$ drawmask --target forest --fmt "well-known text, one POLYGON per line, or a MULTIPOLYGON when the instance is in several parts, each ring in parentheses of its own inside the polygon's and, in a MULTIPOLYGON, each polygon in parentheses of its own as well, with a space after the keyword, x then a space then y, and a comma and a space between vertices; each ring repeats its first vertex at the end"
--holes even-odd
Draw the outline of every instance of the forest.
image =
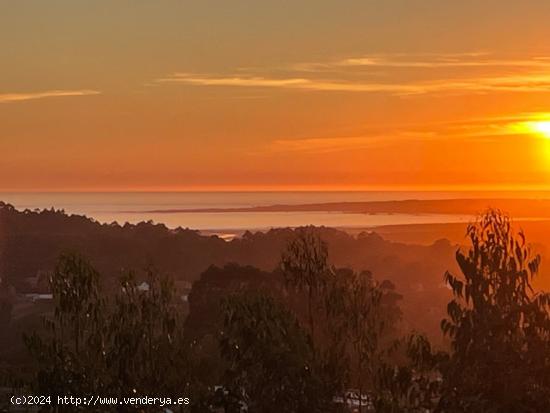
MULTIPOLYGON (((550 409, 550 295, 538 289, 536 282, 542 260, 507 214, 491 208, 468 226, 464 246, 453 246, 442 241, 427 247, 390 243, 372 234, 353 237, 334 230, 310 227, 273 231, 279 236, 276 250, 262 251, 273 243, 274 234, 248 234, 234 244, 183 229, 173 231, 150 223, 133 226, 101 225, 83 217, 69 217, 61 211, 17 211, 6 205, 2 207, 2 278, 0 298, 2 338, 0 356, 3 397, 15 392, 53 395, 169 395, 189 397, 189 406, 172 407, 173 411, 210 412, 541 412, 550 409), (213 261, 208 266, 198 253, 187 251, 194 264, 184 271, 185 260, 177 260, 177 243, 195 247, 213 261), (30 306, 21 304, 21 293, 32 287, 39 298, 30 306), (161 250, 168 260, 163 268, 142 251, 161 250), (32 286, 22 276, 33 264, 42 279, 32 286), (262 266, 236 259, 250 254, 252 247, 259 252, 250 259, 265 260, 262 266), (439 309, 413 323, 406 320, 433 306, 439 309), (411 256, 433 263, 411 267, 411 256), (346 258, 370 249, 369 253, 345 264, 346 258), (454 255, 454 264, 442 258, 449 249, 454 255), (100 259, 103 247, 112 251, 100 259), (62 242, 52 243, 52 237, 62 237, 62 242), (59 232, 60 225, 74 230, 59 232), (126 253, 119 253, 127 240, 126 253), (428 274, 446 266, 439 274, 428 274), (413 274, 427 268, 427 274, 413 274), (20 259, 25 253, 33 259, 20 259), (431 325, 437 317, 437 330, 431 325), (186 279, 193 286, 186 290, 186 279)), ((113 411, 146 411, 141 407, 119 406, 113 411)))

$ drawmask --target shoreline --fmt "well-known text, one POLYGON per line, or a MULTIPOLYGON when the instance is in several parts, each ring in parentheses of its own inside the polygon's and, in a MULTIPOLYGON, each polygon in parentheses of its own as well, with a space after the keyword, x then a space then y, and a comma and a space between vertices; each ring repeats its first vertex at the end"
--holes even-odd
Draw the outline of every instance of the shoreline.
POLYGON ((418 215, 427 214, 450 215, 478 215, 487 208, 497 208, 505 211, 516 218, 550 218, 550 199, 504 198, 457 198, 455 199, 446 199, 424 200, 417 199, 389 201, 339 202, 312 203, 302 204, 278 204, 263 206, 191 208, 178 208, 135 210, 121 210, 117 213, 138 214, 148 213, 155 214, 223 213, 298 212, 325 212, 374 215, 387 214, 405 214, 418 215))

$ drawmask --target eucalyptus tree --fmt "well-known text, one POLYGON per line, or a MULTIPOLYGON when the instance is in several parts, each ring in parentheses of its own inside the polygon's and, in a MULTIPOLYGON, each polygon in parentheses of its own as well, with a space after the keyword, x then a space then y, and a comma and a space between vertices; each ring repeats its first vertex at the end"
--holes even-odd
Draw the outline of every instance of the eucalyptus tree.
POLYGON ((131 273, 122 277, 118 289, 107 293, 101 289, 99 273, 81 255, 67 254, 61 257, 49 280, 54 302, 53 315, 44 319, 45 330, 34 333, 25 337, 26 345, 37 362, 37 378, 34 389, 41 394, 74 396, 93 395, 129 396, 183 394, 188 384, 184 360, 180 314, 172 283, 149 270, 146 282, 139 283, 131 273))
POLYGON ((224 378, 226 389, 225 406, 227 412, 239 410, 237 406, 246 407, 251 412, 273 413, 282 411, 292 413, 332 410, 333 406, 331 395, 324 392, 321 381, 317 374, 314 357, 307 335, 291 312, 266 295, 249 293, 232 296, 224 300, 224 327, 220 342, 222 356, 229 364, 224 378))
POLYGON ((136 394, 175 394, 183 391, 186 385, 186 372, 182 362, 184 358, 182 341, 181 316, 181 309, 175 296, 173 283, 168 278, 163 278, 150 268, 147 273, 146 281, 139 282, 131 272, 120 279, 119 291, 115 294, 112 312, 108 325, 109 335, 109 347, 107 351, 107 361, 113 381, 111 389, 121 395, 136 394))
POLYGON ((280 267, 284 276, 291 298, 295 293, 298 303, 297 307, 291 303, 289 307, 294 308, 297 319, 302 322, 307 333, 315 363, 314 367, 324 386, 324 393, 335 395, 341 393, 349 379, 349 358, 346 351, 347 339, 344 329, 343 314, 337 310, 342 302, 341 295, 344 291, 338 282, 337 270, 329 264, 328 246, 321 238, 316 230, 310 226, 295 230, 295 236, 288 244, 282 255, 280 267), (300 316, 303 302, 306 303, 306 321, 300 316))
POLYGON ((100 291, 99 274, 88 261, 76 254, 66 254, 61 256, 55 269, 49 278, 50 289, 53 295, 54 307, 53 317, 44 318, 45 334, 33 333, 25 337, 26 344, 38 363, 37 390, 44 394, 80 395, 85 394, 100 394, 107 382, 105 356, 106 344, 108 333, 106 326, 106 307, 100 291))
POLYGON ((281 267, 289 285, 305 296, 308 318, 307 326, 318 368, 322 371, 328 392, 339 393, 351 384, 358 388, 360 398, 366 393, 366 389, 374 390, 376 376, 384 363, 384 358, 392 343, 382 342, 394 328, 401 315, 397 303, 401 296, 393 291, 393 286, 390 282, 378 283, 369 271, 356 272, 350 269, 336 269, 329 264, 327 245, 312 228, 303 228, 298 230, 296 236, 288 245, 282 257, 281 267))
POLYGON ((282 255, 280 266, 285 277, 287 284, 299 292, 304 292, 307 300, 307 321, 309 333, 314 351, 316 350, 316 341, 318 333, 316 330, 316 319, 319 308, 323 303, 324 295, 327 282, 332 274, 331 268, 328 261, 328 245, 316 234, 312 228, 301 228, 296 230, 296 236, 288 244, 282 255))
POLYGON ((442 331, 451 339, 452 351, 444 375, 445 390, 440 407, 446 411, 523 412, 550 410, 550 295, 534 289, 533 282, 538 272, 541 260, 540 256, 532 252, 522 231, 515 231, 510 218, 497 210, 489 210, 475 223, 468 227, 467 233, 471 246, 467 251, 457 251, 456 258, 463 276, 457 276, 447 273, 446 280, 455 298, 448 304, 448 318, 442 321, 442 331))

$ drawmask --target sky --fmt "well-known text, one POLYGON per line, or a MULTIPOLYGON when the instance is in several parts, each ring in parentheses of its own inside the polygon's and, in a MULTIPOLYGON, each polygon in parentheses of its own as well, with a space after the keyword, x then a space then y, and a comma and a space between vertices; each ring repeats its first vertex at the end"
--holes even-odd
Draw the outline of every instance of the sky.
POLYGON ((146 1, 0 0, 0 191, 116 191, 340 189, 550 189, 550 2, 546 0, 468 0, 456 1, 424 0, 332 1, 320 0, 146 1))

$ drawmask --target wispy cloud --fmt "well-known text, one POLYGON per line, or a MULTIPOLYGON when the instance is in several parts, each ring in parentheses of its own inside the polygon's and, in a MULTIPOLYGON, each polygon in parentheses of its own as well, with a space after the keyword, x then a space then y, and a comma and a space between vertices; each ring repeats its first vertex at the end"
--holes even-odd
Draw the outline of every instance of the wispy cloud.
POLYGON ((452 78, 427 81, 393 82, 376 82, 344 81, 328 79, 316 79, 292 77, 282 78, 251 76, 212 76, 200 74, 176 73, 170 76, 156 80, 160 83, 175 83, 204 86, 246 87, 291 89, 300 90, 339 92, 387 93, 395 95, 410 95, 446 93, 460 94, 469 93, 512 92, 550 92, 550 74, 531 73, 467 78, 452 78))
POLYGON ((178 83, 203 86, 251 87, 262 88, 276 88, 327 91, 358 92, 388 92, 404 94, 422 93, 415 85, 374 83, 361 83, 326 80, 318 80, 303 78, 274 78, 251 76, 252 77, 236 76, 226 76, 216 77, 204 75, 181 73, 177 73, 169 77, 158 79, 157 82, 162 83, 178 83))
POLYGON ((90 90, 84 89, 82 90, 54 90, 39 92, 17 93, 0 93, 0 103, 16 102, 54 97, 86 96, 91 95, 97 95, 101 93, 101 92, 94 90, 90 90))
POLYGON ((374 133, 367 133, 361 136, 329 137, 317 137, 294 139, 278 139, 273 141, 267 146, 266 150, 273 153, 282 152, 300 152, 314 154, 358 150, 391 145, 399 143, 424 141, 438 139, 438 135, 434 132, 430 131, 410 130, 401 130, 395 129, 384 134, 374 133))
POLYGON ((537 125, 550 122, 550 113, 544 112, 530 112, 513 115, 473 119, 449 125, 449 131, 460 137, 499 137, 510 136, 537 135, 537 125))
POLYGON ((269 68, 240 68, 233 73, 219 74, 177 72, 156 80, 155 84, 181 84, 216 87, 237 87, 283 89, 308 91, 378 93, 402 96, 433 94, 484 94, 498 92, 522 92, 539 93, 550 92, 550 56, 541 56, 505 57, 483 52, 468 53, 377 54, 354 56, 333 60, 292 64, 269 68))
POLYGON ((318 153, 324 153, 337 152, 351 150, 363 149, 375 146, 386 140, 385 138, 377 136, 359 136, 355 137, 336 137, 314 138, 290 139, 281 139, 273 141, 267 148, 269 152, 295 152, 318 153))
POLYGON ((207 86, 234 86, 257 87, 296 87, 300 88, 308 85, 310 81, 306 79, 295 78, 285 79, 279 79, 259 77, 211 77, 200 75, 185 73, 176 73, 171 76, 165 78, 157 79, 157 82, 162 83, 184 83, 207 86))
POLYGON ((314 137, 295 139, 277 139, 271 142, 264 148, 264 152, 274 153, 289 152, 299 152, 309 154, 317 154, 360 150, 384 146, 401 145, 408 143, 449 140, 497 141, 504 138, 518 137, 535 134, 531 125, 541 121, 550 121, 550 113, 540 112, 535 112, 497 117, 476 118, 453 122, 445 122, 437 125, 429 124, 424 126, 420 125, 412 128, 406 125, 394 127, 383 134, 376 132, 366 133, 361 136, 327 137, 314 137))
POLYGON ((497 58, 489 53, 481 52, 473 52, 474 53, 440 54, 435 53, 429 54, 373 54, 349 57, 333 61, 300 63, 288 66, 293 70, 314 72, 346 68, 367 68, 371 67, 388 68, 400 68, 409 69, 413 68, 424 69, 453 68, 477 68, 481 67, 546 69, 550 68, 550 58, 543 56, 538 56, 523 58, 497 58))

